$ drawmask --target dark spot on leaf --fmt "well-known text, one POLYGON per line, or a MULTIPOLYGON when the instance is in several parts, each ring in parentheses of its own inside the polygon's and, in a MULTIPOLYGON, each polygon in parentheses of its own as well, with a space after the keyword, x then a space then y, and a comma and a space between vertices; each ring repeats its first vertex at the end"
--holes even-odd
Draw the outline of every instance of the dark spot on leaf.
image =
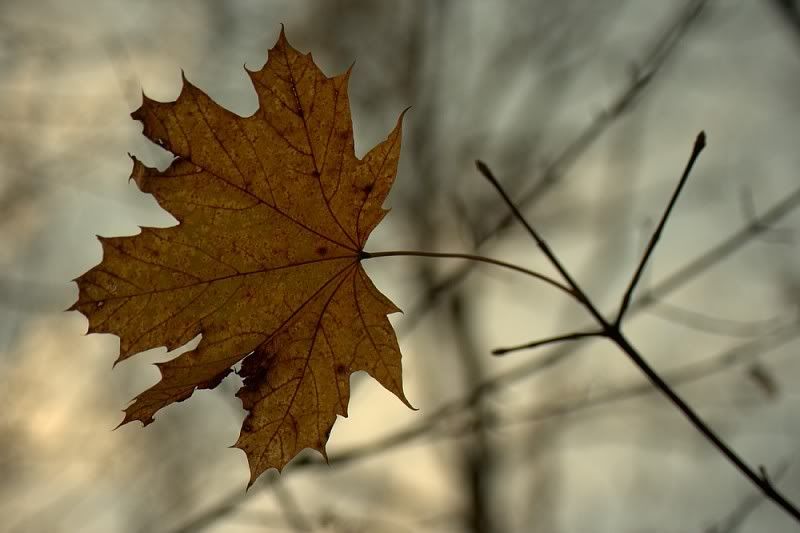
POLYGON ((248 388, 252 387, 256 387, 259 382, 266 380, 267 372, 266 368, 256 359, 251 354, 242 362, 242 366, 238 374, 244 378, 244 387, 248 388))
POLYGON ((323 256, 327 255, 328 251, 328 249, 324 246, 320 246, 316 248, 316 251, 317 255, 322 256, 323 256))
POLYGON ((343 365, 337 365, 335 370, 338 375, 342 375, 346 373, 347 370, 345 366, 343 365))

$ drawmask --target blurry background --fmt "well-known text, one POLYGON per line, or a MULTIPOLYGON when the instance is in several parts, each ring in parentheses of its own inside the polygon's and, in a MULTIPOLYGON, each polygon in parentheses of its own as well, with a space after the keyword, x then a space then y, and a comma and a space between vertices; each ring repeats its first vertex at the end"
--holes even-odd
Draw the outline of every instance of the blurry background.
POLYGON ((514 273, 450 260, 383 258, 364 263, 378 287, 405 311, 391 318, 401 342, 407 396, 420 411, 410 411, 372 380, 356 374, 349 418, 337 421, 328 446, 331 466, 312 453, 296 459, 280 477, 270 472, 245 494, 248 471, 243 453, 232 449, 244 414, 236 397, 237 377, 162 411, 145 431, 134 423, 113 431, 127 402, 158 379, 152 363, 175 356, 160 349, 111 368, 119 343, 113 335, 86 335, 83 315, 61 312, 78 297, 73 279, 101 260, 96 235, 130 235, 143 226, 175 223, 129 181, 131 151, 150 164, 165 165, 171 157, 145 139, 129 113, 141 104, 141 89, 158 101, 175 99, 182 72, 220 104, 242 115, 254 113, 257 99, 243 68, 261 68, 284 23, 290 43, 313 57, 329 76, 356 62, 349 86, 359 156, 384 137, 408 105, 399 176, 387 203, 393 210, 371 237, 368 251, 407 249, 479 253, 552 273, 542 256, 474 166, 475 158, 486 162, 600 308, 612 313, 688 157, 695 135, 705 129, 709 140, 640 286, 625 329, 638 348, 733 447, 754 466, 762 464, 789 498, 800 503, 798 345, 800 193, 800 6, 791 0, 369 1, 104 2, 3 0, 0 15, 0 524, 1 532, 252 532, 256 531, 729 532, 790 531, 796 525, 760 496, 608 342, 587 341, 494 357, 490 350, 580 329, 590 322, 584 311, 551 288, 514 273))

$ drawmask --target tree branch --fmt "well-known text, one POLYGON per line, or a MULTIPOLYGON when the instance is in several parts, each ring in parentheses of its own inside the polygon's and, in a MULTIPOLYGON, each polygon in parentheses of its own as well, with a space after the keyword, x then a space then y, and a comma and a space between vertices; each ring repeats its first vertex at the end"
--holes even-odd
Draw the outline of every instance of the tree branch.
MULTIPOLYGON (((738 469, 740 473, 761 490, 763 494, 800 523, 800 511, 772 485, 765 475, 758 473, 751 467, 708 426, 689 404, 683 400, 653 368, 624 335, 620 328, 620 321, 626 306, 622 309, 616 321, 612 324, 607 321, 588 298, 538 233, 524 218, 485 164, 478 162, 478 168, 498 191, 514 216, 526 229, 546 256, 566 281, 578 299, 597 322, 603 331, 605 336, 619 347, 657 389, 661 391, 707 440, 738 469)), ((687 167, 648 248, 638 270, 626 294, 628 300, 647 259, 652 252, 659 235, 683 185, 688 178, 689 173, 697 156, 705 145, 704 134, 700 133, 697 138, 687 167)))

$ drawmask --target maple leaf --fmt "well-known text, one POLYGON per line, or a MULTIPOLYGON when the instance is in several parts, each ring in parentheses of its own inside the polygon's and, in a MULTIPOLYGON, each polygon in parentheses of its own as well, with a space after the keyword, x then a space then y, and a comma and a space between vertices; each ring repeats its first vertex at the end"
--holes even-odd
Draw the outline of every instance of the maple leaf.
POLYGON ((160 408, 188 398, 197 389, 216 387, 240 361, 243 386, 237 393, 248 413, 235 446, 247 453, 251 483, 268 468, 281 469, 304 448, 316 449, 325 456, 325 445, 337 415, 347 416, 350 374, 363 369, 411 408, 402 390, 400 347, 386 315, 400 310, 372 285, 360 263, 367 237, 388 211, 381 208, 395 177, 400 149, 402 114, 390 135, 359 160, 355 155, 347 86, 350 70, 333 78, 326 77, 311 59, 288 45, 283 29, 262 70, 248 72, 258 96, 259 108, 253 116, 241 117, 224 109, 185 79, 177 101, 164 103, 146 98, 132 117, 142 122, 144 135, 177 156, 165 171, 147 167, 134 157, 131 179, 180 222, 169 228, 142 227, 139 235, 101 239, 103 262, 76 279, 80 296, 72 308, 88 317, 90 332, 110 332, 120 337, 120 360, 161 345, 173 350, 202 333, 198 347, 158 365, 162 380, 132 400, 122 423, 138 420, 147 426, 160 408))

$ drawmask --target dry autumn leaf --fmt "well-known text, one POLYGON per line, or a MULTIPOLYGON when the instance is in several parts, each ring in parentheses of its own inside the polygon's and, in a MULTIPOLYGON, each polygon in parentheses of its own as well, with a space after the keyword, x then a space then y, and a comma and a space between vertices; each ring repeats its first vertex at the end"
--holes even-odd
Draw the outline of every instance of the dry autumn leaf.
POLYGON ((176 102, 162 103, 143 97, 143 105, 131 115, 144 124, 144 135, 177 156, 165 171, 148 167, 133 157, 132 179, 180 222, 169 228, 144 228, 135 236, 102 238, 103 262, 78 278, 79 298, 72 308, 89 318, 89 332, 112 333, 120 337, 120 360, 161 345, 173 350, 202 333, 198 347, 158 366, 162 376, 158 383, 138 396, 126 410, 123 424, 135 420, 149 425, 158 409, 187 398, 198 388, 215 388, 240 361, 243 386, 237 394, 248 413, 235 446, 247 453, 252 482, 268 468, 280 469, 305 447, 322 453, 337 415, 347 416, 350 374, 363 369, 408 405, 402 389, 400 350, 387 314, 399 311, 370 281, 360 263, 367 238, 386 213, 382 206, 395 177, 399 157, 402 114, 390 136, 360 160, 355 155, 347 88, 349 72, 329 79, 315 65, 310 54, 303 55, 290 46, 282 32, 263 69, 249 73, 260 101, 256 114, 244 118, 225 110, 186 80, 176 102))

